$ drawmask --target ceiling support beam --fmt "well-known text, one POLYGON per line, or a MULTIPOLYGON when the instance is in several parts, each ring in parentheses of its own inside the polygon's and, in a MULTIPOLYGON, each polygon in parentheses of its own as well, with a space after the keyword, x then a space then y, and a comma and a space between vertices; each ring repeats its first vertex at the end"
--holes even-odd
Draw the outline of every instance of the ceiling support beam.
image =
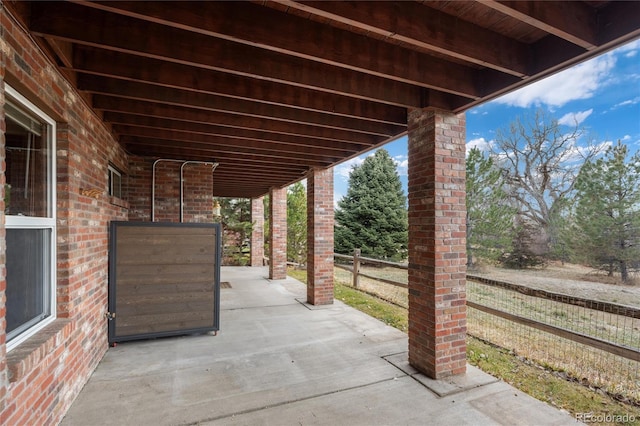
POLYGON ((473 85, 472 70, 453 64, 446 65, 436 58, 407 58, 395 57, 383 60, 396 67, 420 73, 413 78, 403 78, 373 71, 375 64, 370 62, 371 71, 346 69, 342 67, 315 62, 305 59, 194 33, 90 9, 78 5, 44 3, 38 10, 38 16, 32 16, 30 28, 34 34, 91 46, 213 70, 289 84, 296 86, 406 107, 415 107, 419 94, 416 85, 478 100, 482 93, 473 85), (87 19, 101 23, 98 27, 84 25, 87 19), (101 31, 108 27, 110 31, 101 31))
POLYGON ((216 124, 227 125, 237 125, 241 123, 247 127, 259 127, 265 130, 280 131, 293 134, 305 134, 317 137, 327 137, 355 142, 370 142, 376 137, 390 137, 404 130, 403 126, 365 120, 358 120, 353 118, 263 103, 208 94, 111 78, 98 77, 94 75, 78 74, 78 89, 94 94, 118 97, 122 103, 126 100, 135 100, 166 104, 177 107, 186 107, 215 113, 216 124))
POLYGON ((363 2, 311 1, 276 0, 276 2, 291 8, 346 25, 353 26, 389 39, 395 40, 423 50, 434 52, 461 61, 467 62, 519 77, 527 76, 528 52, 526 45, 471 23, 415 2, 399 2, 385 1, 363 2), (504 55, 507 50, 510 54, 504 55))
MULTIPOLYGON (((213 71, 126 54, 102 50, 95 50, 76 46, 74 54, 74 66, 76 70, 99 76, 104 76, 186 90, 199 93, 213 94, 256 102, 285 106, 329 114, 406 126, 406 108, 394 106, 303 88, 294 88, 289 85, 213 71)), ((418 98, 414 102, 419 103, 418 98)))
POLYGON ((506 15, 517 19, 528 24, 572 43, 586 50, 592 50, 598 46, 597 33, 597 15, 594 9, 581 2, 575 1, 553 1, 493 0, 481 0, 484 4, 506 15))

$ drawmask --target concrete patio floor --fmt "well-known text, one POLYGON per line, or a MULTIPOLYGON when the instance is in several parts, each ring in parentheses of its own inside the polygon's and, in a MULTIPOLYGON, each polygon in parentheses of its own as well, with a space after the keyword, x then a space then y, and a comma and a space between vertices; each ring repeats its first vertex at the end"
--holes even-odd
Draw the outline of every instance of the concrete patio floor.
POLYGON ((307 425, 494 425, 576 425, 573 417, 531 397, 471 366, 465 376, 453 380, 433 381, 412 369, 407 363, 407 335, 337 301, 329 307, 307 306, 305 285, 293 279, 269 281, 267 268, 222 268, 222 281, 229 281, 232 288, 221 290, 221 327, 217 336, 207 334, 122 343, 109 350, 63 420, 62 425, 307 425))

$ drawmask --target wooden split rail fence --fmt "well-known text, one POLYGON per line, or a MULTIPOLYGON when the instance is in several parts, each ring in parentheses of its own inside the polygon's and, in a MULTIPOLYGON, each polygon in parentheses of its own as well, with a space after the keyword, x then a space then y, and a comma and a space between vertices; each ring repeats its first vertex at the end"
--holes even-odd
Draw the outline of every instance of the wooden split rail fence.
MULTIPOLYGON (((468 297, 467 306, 474 309, 523 325, 530 327, 579 343, 620 356, 633 361, 640 362, 640 342, 636 345, 631 346, 609 341, 605 339, 555 325, 549 321, 542 321, 517 314, 485 304, 480 301, 472 300, 468 297)), ((521 285, 495 280, 485 277, 467 274, 467 280, 537 298, 544 299, 566 305, 571 305, 633 319, 640 319, 640 309, 613 303, 598 301, 536 289, 521 285)), ((395 281, 378 277, 362 272, 361 268, 362 264, 408 270, 408 265, 404 264, 363 257, 359 249, 355 249, 353 256, 334 253, 335 258, 351 264, 336 262, 335 267, 351 272, 353 278, 352 285, 357 289, 360 285, 360 278, 362 277, 399 287, 408 288, 408 283, 395 281)), ((637 335, 638 331, 633 329, 629 333, 637 335)))

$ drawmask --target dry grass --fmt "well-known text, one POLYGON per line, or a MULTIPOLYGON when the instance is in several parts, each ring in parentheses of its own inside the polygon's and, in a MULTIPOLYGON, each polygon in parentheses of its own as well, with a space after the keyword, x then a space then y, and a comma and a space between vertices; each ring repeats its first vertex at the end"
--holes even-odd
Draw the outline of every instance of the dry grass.
MULTIPOLYGON (((559 372, 568 379, 575 380, 630 401, 640 401, 640 363, 558 337, 484 313, 469 309, 468 328, 470 334, 497 345, 511 350, 520 357, 559 372)), ((468 281, 467 296, 469 300, 507 312, 633 348, 640 348, 640 320, 524 295, 520 293, 468 281)), ((546 288, 552 287, 551 276, 560 277, 579 284, 576 279, 588 272, 584 267, 570 266, 547 268, 544 273, 527 271, 518 275, 516 271, 502 271, 499 277, 520 277, 517 283, 524 284, 534 278, 547 277, 546 288)), ((399 306, 408 307, 408 289, 393 286, 361 276, 359 283, 360 289, 399 306)), ((368 275, 405 283, 408 279, 406 270, 371 267, 364 265, 361 270, 368 275)), ((335 280, 346 285, 352 285, 352 273, 335 268, 335 280)), ((617 286, 612 289, 614 294, 629 289, 617 286)), ((579 292, 579 288, 573 287, 566 292, 579 292)), ((606 285, 599 284, 606 290, 606 285)))

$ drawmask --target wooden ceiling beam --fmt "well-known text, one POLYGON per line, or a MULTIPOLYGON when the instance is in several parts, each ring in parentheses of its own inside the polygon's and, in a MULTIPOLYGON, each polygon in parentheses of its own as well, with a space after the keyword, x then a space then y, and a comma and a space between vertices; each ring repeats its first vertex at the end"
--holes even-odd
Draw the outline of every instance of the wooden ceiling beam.
POLYGON ((212 37, 320 63, 339 67, 415 85, 444 91, 459 95, 473 97, 476 91, 472 86, 474 69, 413 50, 407 49, 357 34, 315 22, 248 2, 200 2, 195 8, 193 3, 171 3, 171 9, 162 3, 150 2, 81 2, 83 6, 93 7, 119 14, 126 19, 133 18, 159 24, 159 28, 172 27, 176 32, 168 35, 173 43, 179 43, 182 37, 194 38, 194 44, 212 37), (462 86, 456 87, 450 83, 456 79, 462 86), (255 16, 260 16, 261 25, 256 25, 255 16))
MULTIPOLYGON (((212 119, 212 124, 207 124, 175 120, 171 118, 160 118, 151 116, 130 114, 106 111, 103 115, 103 120, 114 125, 114 129, 120 134, 123 134, 117 126, 122 125, 156 129, 167 131, 178 131, 204 135, 229 137, 235 139, 264 139, 287 143, 301 147, 314 147, 321 146, 327 149, 346 152, 356 152, 370 148, 373 144, 364 144, 334 139, 315 137, 311 134, 303 135, 276 131, 258 127, 239 126, 224 124, 219 120, 212 119)), ((224 117, 228 114, 215 114, 224 117)))
MULTIPOLYGON (((38 15, 32 16, 30 28, 35 35, 60 39, 86 45, 213 70, 289 84, 295 86, 405 107, 420 107, 420 90, 416 85, 371 74, 319 63, 300 58, 180 30, 69 4, 64 6, 44 2, 38 9, 38 15), (84 24, 88 20, 99 24, 88 26, 84 24), (78 10, 69 10, 70 6, 78 10)), ((470 69, 465 78, 456 80, 454 70, 447 72, 447 68, 436 65, 434 72, 430 71, 430 62, 424 62, 424 68, 419 69, 424 87, 474 99, 480 98, 480 91, 473 84, 473 74, 470 69)), ((411 63, 397 65, 413 69, 417 64, 411 63)))
POLYGON ((307 89, 293 87, 283 84, 207 70, 163 61, 110 51, 92 49, 77 45, 74 52, 74 70, 100 76, 107 76, 137 82, 144 82, 165 87, 181 89, 199 93, 212 94, 266 104, 268 108, 273 105, 295 108, 331 115, 342 116, 406 127, 407 119, 405 108, 307 89))
POLYGON ((282 173, 282 171, 274 172, 267 172, 263 169, 259 170, 254 170, 247 168, 234 168, 230 166, 223 168, 220 165, 215 172, 218 178, 223 178, 221 177, 227 178, 235 176, 243 176, 249 179, 261 178, 264 176, 273 176, 277 174, 278 179, 287 178, 292 179, 296 179, 300 177, 300 173, 282 173))
POLYGON ((194 147, 188 149, 179 143, 170 142, 164 143, 155 139, 149 139, 133 137, 123 137, 121 141, 129 150, 132 153, 143 156, 161 157, 171 152, 171 158, 184 159, 200 159, 205 157, 213 161, 224 163, 228 165, 233 164, 239 167, 244 167, 244 165, 257 165, 268 167, 274 169, 281 169, 295 171, 306 172, 312 167, 329 167, 330 165, 325 162, 315 161, 309 161, 293 157, 285 159, 277 156, 249 155, 235 151, 221 150, 211 150, 210 147, 194 147))
POLYGON ((415 2, 379 1, 346 2, 330 1, 304 1, 276 0, 276 3, 333 21, 344 24, 416 47, 480 66, 488 67, 501 72, 520 77, 526 77, 529 61, 527 46, 522 43, 458 18, 415 2))
POLYGON ((339 139, 354 141, 363 141, 374 136, 391 137, 402 131, 405 126, 395 125, 367 120, 362 120, 294 108, 214 95, 106 77, 84 74, 78 74, 78 89, 94 94, 103 94, 128 99, 158 102, 170 105, 194 108, 237 116, 239 121, 241 116, 245 122, 250 118, 262 123, 263 128, 271 126, 285 128, 291 133, 310 134, 330 134, 339 139), (310 129, 306 131, 296 131, 297 127, 310 129))
MULTIPOLYGON (((124 102, 119 98, 96 94, 93 98, 93 105, 95 109, 102 111, 164 120, 165 119, 188 123, 199 124, 208 126, 207 130, 226 137, 254 139, 276 140, 301 146, 333 146, 337 149, 345 149, 349 151, 358 151, 366 149, 385 139, 373 140, 367 138, 367 143, 343 141, 313 137, 309 135, 304 137, 259 129, 243 128, 233 128, 233 116, 229 121, 229 114, 211 112, 190 108, 133 100, 124 102)), ((189 130, 187 126, 183 124, 182 130, 189 130)), ((204 133, 204 127, 200 133, 204 133)))
POLYGON ((483 4, 506 15, 570 42, 587 50, 592 50, 598 46, 597 33, 597 11, 586 4, 578 1, 554 1, 516 0, 482 0, 483 4))
MULTIPOLYGON (((314 158, 309 158, 311 154, 306 150, 302 153, 294 151, 286 150, 269 149, 266 144, 247 144, 243 146, 235 146, 228 144, 205 142, 199 141, 195 142, 192 140, 198 138, 186 138, 176 137, 172 140, 167 138, 162 139, 155 137, 145 137, 124 135, 120 138, 120 142, 126 146, 136 145, 137 146, 179 148, 188 156, 193 151, 197 151, 202 153, 207 152, 217 159, 222 155, 235 155, 252 159, 262 158, 266 160, 287 163, 292 160, 301 162, 307 166, 312 167, 328 167, 342 157, 329 157, 322 153, 314 152, 314 158)), ((171 138, 174 135, 166 135, 171 138)))
POLYGON ((112 127, 120 136, 132 136, 186 142, 193 142, 209 144, 224 147, 232 147, 241 150, 249 149, 275 151, 279 154, 304 154, 314 157, 327 158, 328 154, 337 157, 344 156, 346 151, 349 154, 354 154, 363 150, 347 150, 334 148, 328 143, 314 143, 293 139, 283 142, 284 138, 279 139, 255 132, 251 133, 247 131, 234 133, 233 131, 226 133, 220 132, 207 134, 197 133, 175 129, 165 129, 116 124, 112 127))

